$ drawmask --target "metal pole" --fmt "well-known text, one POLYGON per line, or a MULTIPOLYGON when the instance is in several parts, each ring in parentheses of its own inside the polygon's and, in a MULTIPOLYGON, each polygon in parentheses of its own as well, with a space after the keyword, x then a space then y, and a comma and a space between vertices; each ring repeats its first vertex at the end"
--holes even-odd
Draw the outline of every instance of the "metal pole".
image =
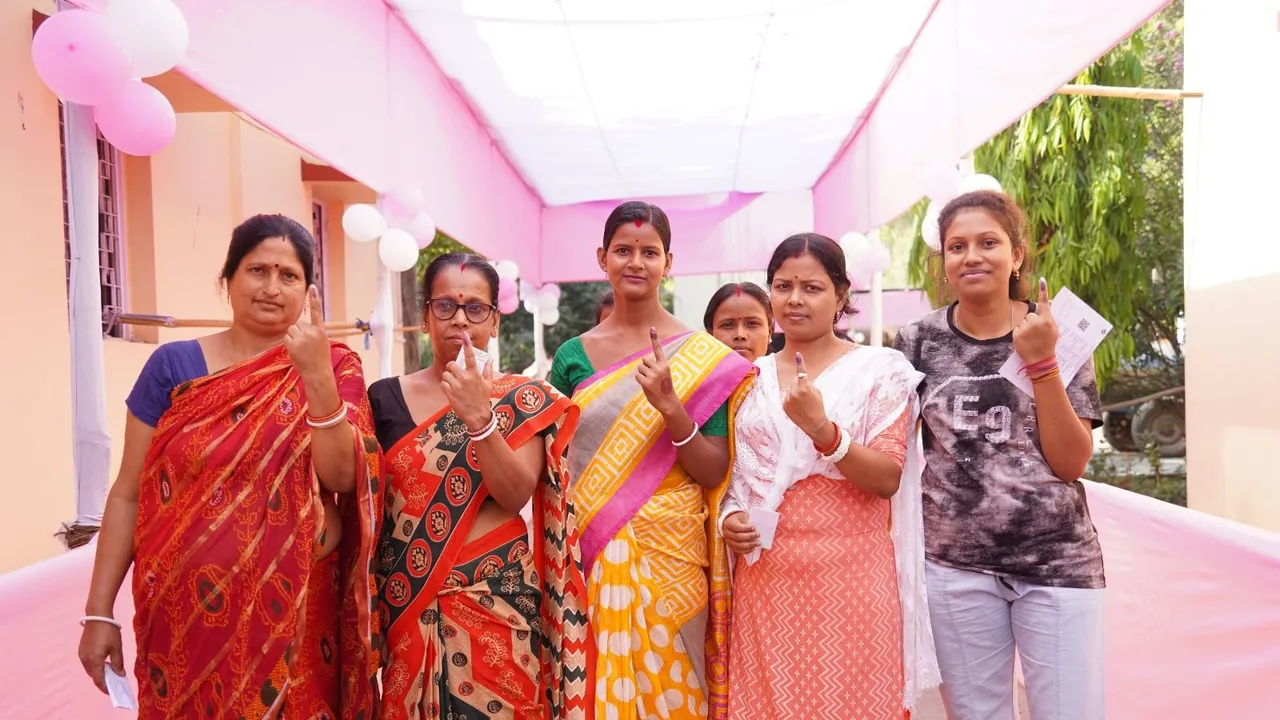
MULTIPOLYGON (((877 347, 882 346, 883 330, 883 273, 878 271, 872 274, 869 293, 871 301, 871 313, 869 333, 869 345, 877 347)), ((881 244, 879 228, 871 231, 868 241, 872 243, 881 244)))
POLYGON ((378 268, 378 281, 376 302, 370 321, 370 327, 378 354, 379 378, 388 378, 393 376, 392 355, 394 344, 394 327, 395 329, 392 292, 392 273, 380 262, 378 268))

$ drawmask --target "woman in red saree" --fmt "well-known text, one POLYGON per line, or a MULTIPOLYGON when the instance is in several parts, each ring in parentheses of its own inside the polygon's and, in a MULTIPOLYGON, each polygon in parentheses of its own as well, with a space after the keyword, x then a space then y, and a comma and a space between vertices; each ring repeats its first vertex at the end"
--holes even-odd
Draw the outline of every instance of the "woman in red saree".
POLYGON ((279 215, 253 217, 235 229, 222 273, 234 315, 230 330, 196 340, 164 344, 153 354, 130 396, 123 462, 105 509, 79 654, 87 672, 104 691, 104 672, 124 673, 119 624, 113 618, 114 599, 132 562, 140 718, 372 718, 376 713, 376 658, 371 617, 373 551, 381 509, 378 474, 379 456, 358 355, 325 337, 313 277, 314 240, 299 223, 279 215))
POLYGON ((432 342, 434 363, 419 372, 374 383, 369 392, 378 438, 386 454, 386 517, 378 550, 379 612, 386 635, 382 719, 430 718, 585 718, 587 631, 583 582, 561 460, 577 420, 577 407, 541 381, 521 376, 495 375, 484 350, 498 331, 498 274, 488 262, 475 255, 449 254, 434 259, 423 277, 424 327, 432 342), (519 512, 533 499, 533 541, 519 512))

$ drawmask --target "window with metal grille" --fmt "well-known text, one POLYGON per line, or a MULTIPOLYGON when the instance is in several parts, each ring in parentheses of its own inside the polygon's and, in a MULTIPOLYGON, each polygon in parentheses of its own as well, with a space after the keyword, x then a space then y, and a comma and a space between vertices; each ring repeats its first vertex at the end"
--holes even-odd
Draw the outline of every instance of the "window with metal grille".
POLYGON ((323 315, 327 320, 327 300, 325 250, 327 243, 327 217, 324 204, 317 202, 312 202, 313 237, 315 242, 314 271, 314 277, 321 301, 323 315))
MULTIPOLYGON (((115 337, 124 337, 124 326, 114 320, 124 309, 124 242, 122 164, 120 152, 99 133, 97 137, 98 177, 98 259, 104 334, 115 337)), ((65 122, 61 103, 59 106, 59 131, 62 166, 64 238, 67 289, 69 298, 71 256, 69 195, 67 185, 65 122)))

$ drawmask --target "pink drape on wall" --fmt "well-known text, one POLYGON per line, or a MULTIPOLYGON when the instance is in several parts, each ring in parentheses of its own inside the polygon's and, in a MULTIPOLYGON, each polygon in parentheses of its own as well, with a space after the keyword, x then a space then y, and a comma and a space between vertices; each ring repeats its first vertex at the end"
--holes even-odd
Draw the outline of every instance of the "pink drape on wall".
MULTIPOLYGON (((1280 535, 1175 506, 1109 486, 1086 482, 1092 516, 1101 535, 1107 568, 1107 680, 1108 716, 1125 720, 1191 720, 1274 717, 1280 694, 1275 681, 1280 677, 1280 535)), ((76 655, 81 614, 94 552, 92 545, 0 577, 0 697, 4 697, 2 716, 16 720, 66 718, 110 717, 110 703, 82 672, 76 655)), ((128 624, 132 610, 127 581, 116 606, 116 616, 128 624)), ((135 657, 131 632, 126 632, 125 659, 130 668, 135 657)))

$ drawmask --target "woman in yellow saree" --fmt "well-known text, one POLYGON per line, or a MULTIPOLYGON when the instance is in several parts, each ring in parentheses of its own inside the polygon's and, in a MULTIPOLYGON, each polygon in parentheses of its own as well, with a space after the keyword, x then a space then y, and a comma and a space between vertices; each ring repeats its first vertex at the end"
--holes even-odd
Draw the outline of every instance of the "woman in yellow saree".
POLYGON ((599 262, 615 291, 615 311, 596 328, 563 344, 557 353, 549 381, 581 408, 579 427, 568 449, 570 484, 587 583, 590 624, 595 637, 594 657, 588 659, 588 690, 594 693, 595 718, 606 719, 724 717, 727 703, 728 562, 709 507, 718 507, 731 464, 731 419, 755 377, 755 366, 707 333, 690 331, 659 304, 659 286, 671 265, 669 221, 659 207, 631 201, 616 208, 607 221, 599 262))

